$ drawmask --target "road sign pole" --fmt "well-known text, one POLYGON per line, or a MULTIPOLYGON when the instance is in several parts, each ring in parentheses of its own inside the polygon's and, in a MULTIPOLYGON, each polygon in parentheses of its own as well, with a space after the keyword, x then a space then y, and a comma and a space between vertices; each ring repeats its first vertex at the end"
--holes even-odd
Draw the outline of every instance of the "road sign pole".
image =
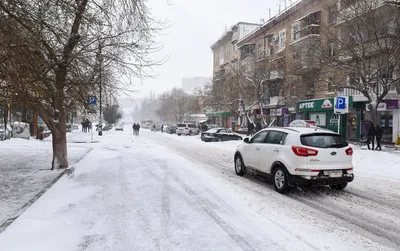
POLYGON ((341 119, 341 114, 338 114, 338 134, 340 134, 341 119))

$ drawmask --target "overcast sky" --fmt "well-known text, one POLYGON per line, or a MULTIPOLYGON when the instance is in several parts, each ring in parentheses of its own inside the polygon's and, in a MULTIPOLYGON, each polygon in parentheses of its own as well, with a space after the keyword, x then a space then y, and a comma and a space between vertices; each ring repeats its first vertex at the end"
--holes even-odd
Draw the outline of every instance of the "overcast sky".
POLYGON ((284 0, 150 0, 149 5, 154 16, 160 19, 166 19, 170 24, 169 28, 164 31, 165 35, 158 38, 164 45, 163 50, 157 53, 156 58, 163 58, 163 56, 170 56, 170 59, 163 65, 155 69, 158 76, 156 79, 150 79, 144 80, 141 87, 142 91, 134 96, 139 97, 146 95, 151 89, 158 93, 168 90, 175 86, 180 88, 182 77, 204 76, 208 77, 212 77, 212 53, 210 47, 222 34, 227 26, 229 27, 240 21, 260 23, 260 18, 268 19, 269 13, 268 9, 271 9, 272 16, 277 13, 279 1, 283 4, 284 0))

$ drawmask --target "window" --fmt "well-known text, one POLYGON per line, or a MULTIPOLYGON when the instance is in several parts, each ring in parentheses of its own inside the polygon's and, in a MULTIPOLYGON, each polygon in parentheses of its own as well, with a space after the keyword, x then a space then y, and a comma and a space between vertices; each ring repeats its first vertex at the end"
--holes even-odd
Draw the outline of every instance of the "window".
POLYGON ((328 7, 328 24, 331 24, 336 23, 337 19, 337 7, 336 3, 328 7))
POLYGON ((293 42, 299 40, 300 38, 300 23, 298 22, 292 25, 292 40, 293 42))
POLYGON ((317 134, 312 134, 304 135, 300 136, 300 140, 302 145, 307 146, 321 148, 340 148, 348 146, 348 143, 343 139, 341 135, 339 135, 328 133, 319 133, 317 134))
POLYGON ((264 143, 265 138, 268 133, 268 131, 263 131, 257 134, 251 139, 251 143, 264 143))
POLYGON ((278 46, 279 50, 281 50, 285 48, 286 42, 286 30, 284 29, 285 30, 281 30, 279 33, 279 37, 278 46))
POLYGON ((224 62, 224 48, 223 47, 219 49, 219 63, 221 66, 224 62))
POLYGON ((329 56, 334 57, 332 56, 336 56, 336 48, 335 43, 331 42, 329 42, 328 45, 328 52, 329 56))
POLYGON ((287 134, 282 132, 272 131, 271 131, 266 139, 265 143, 272 144, 284 144, 285 140, 286 140, 287 134))
POLYGON ((392 35, 395 36, 396 34, 397 24, 395 20, 389 20, 388 24, 387 33, 388 35, 392 35))
POLYGON ((333 77, 329 77, 328 80, 328 92, 334 92, 335 90, 335 78, 333 77))

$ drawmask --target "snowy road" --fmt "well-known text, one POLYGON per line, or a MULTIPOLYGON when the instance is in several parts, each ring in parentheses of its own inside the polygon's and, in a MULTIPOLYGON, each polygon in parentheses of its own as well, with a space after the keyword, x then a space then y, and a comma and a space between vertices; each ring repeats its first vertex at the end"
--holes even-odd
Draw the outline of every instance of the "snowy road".
POLYGON ((399 178, 400 155, 357 150, 355 156, 357 178, 345 192, 334 192, 329 189, 296 190, 286 196, 276 193, 271 185, 264 177, 254 173, 242 178, 235 175, 232 162, 234 148, 240 142, 203 143, 196 137, 183 137, 143 131, 139 137, 133 138, 130 131, 118 132, 106 132, 101 142, 76 167, 74 177, 64 177, 56 184, 0 235, 0 250, 199 250, 395 250, 400 250, 400 205, 399 178), (383 174, 377 177, 375 168, 379 168, 383 174), (374 166, 373 160, 384 164, 374 166))

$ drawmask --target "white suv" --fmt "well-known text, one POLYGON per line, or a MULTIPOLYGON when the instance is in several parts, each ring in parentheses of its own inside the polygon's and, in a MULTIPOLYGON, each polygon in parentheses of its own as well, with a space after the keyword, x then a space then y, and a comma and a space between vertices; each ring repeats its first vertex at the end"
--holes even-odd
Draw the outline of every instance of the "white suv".
POLYGON ((246 138, 243 143, 239 145, 234 156, 236 175, 243 176, 246 172, 246 168, 249 167, 270 175, 276 190, 282 194, 290 187, 309 185, 329 185, 334 189, 340 190, 345 188, 348 182, 354 181, 352 158, 353 150, 343 138, 338 134, 327 130, 311 128, 267 128, 259 132, 250 139, 246 138))
POLYGON ((183 135, 197 135, 199 132, 199 130, 194 124, 190 123, 180 123, 182 124, 178 124, 177 127, 176 133, 178 136, 183 135))

